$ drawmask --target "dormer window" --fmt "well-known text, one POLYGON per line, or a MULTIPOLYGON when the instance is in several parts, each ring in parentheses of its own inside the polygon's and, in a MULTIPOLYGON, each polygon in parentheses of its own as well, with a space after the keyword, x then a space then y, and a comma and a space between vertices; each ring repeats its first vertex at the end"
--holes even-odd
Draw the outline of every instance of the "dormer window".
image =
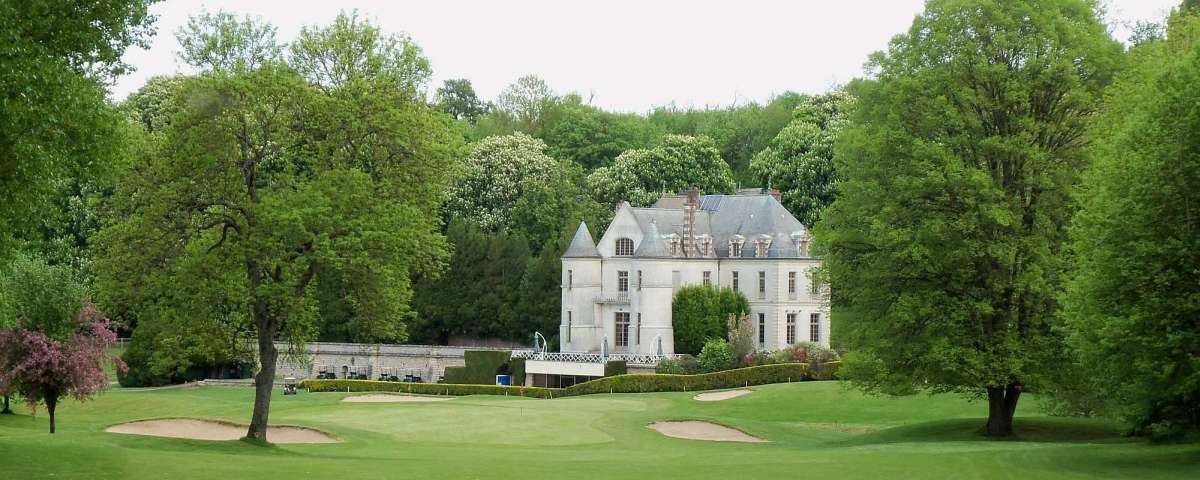
POLYGON ((740 235, 735 235, 730 241, 730 257, 742 257, 742 246, 745 239, 740 235))
POLYGON ((768 255, 769 247, 771 242, 771 238, 766 235, 762 235, 756 240, 755 245, 755 258, 766 258, 768 255))
POLYGON ((698 237, 699 253, 700 257, 706 257, 711 256, 712 248, 712 239, 709 235, 705 234, 698 237))
POLYGON ((680 236, 676 234, 672 234, 664 236, 666 241, 669 255, 675 256, 680 254, 681 242, 680 236))
POLYGON ((810 237, 807 231, 799 231, 791 234, 791 238, 796 250, 797 256, 803 257, 808 256, 809 252, 810 237))
POLYGON ((634 251, 633 246, 634 245, 632 240, 628 238, 617 238, 615 245, 615 256, 632 256, 634 251))

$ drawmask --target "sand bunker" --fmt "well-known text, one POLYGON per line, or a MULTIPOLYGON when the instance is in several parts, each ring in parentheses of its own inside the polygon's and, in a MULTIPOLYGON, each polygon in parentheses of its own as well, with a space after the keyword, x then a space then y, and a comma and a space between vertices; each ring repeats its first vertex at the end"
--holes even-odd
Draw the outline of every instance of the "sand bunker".
POLYGON ((669 422, 656 422, 647 426, 669 437, 698 440, 731 442, 764 443, 768 440, 746 434, 741 431, 712 423, 700 421, 671 421, 669 422))
POLYGON ((411 395, 375 394, 352 396, 344 398, 342 402, 367 403, 408 402, 429 402, 450 400, 454 397, 417 396, 411 395))
POLYGON ((752 390, 740 389, 742 390, 735 390, 716 392, 697 394, 693 399, 700 401, 720 401, 738 397, 752 393, 752 390))
MULTIPOLYGON (((108 428, 105 432, 163 437, 221 441, 236 440, 246 436, 247 427, 230 423, 196 419, 160 419, 139 421, 116 425, 108 428)), ((267 437, 269 442, 281 444, 289 443, 338 443, 337 439, 320 431, 298 427, 269 427, 267 437)))

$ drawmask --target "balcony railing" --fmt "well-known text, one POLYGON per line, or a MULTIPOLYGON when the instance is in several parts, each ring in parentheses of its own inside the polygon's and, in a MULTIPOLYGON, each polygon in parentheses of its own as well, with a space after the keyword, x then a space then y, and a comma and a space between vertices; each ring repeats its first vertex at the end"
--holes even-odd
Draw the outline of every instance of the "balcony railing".
POLYGON ((607 361, 624 361, 629 365, 651 367, 657 366, 659 361, 665 358, 674 358, 682 356, 677 354, 665 355, 626 353, 610 353, 606 357, 598 353, 574 352, 541 352, 535 353, 531 350, 514 350, 511 358, 522 358, 530 360, 581 363, 603 363, 607 361))
POLYGON ((595 300, 596 303, 607 304, 630 304, 629 291, 624 292, 618 292, 615 294, 602 294, 597 296, 595 300))

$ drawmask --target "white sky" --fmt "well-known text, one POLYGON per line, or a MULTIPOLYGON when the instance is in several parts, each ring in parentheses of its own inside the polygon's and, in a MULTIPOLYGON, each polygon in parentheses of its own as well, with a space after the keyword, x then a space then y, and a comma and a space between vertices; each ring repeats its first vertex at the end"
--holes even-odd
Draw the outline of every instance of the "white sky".
MULTIPOLYGON (((329 24, 339 11, 357 9, 388 31, 409 33, 431 59, 434 75, 431 90, 449 78, 469 78, 481 98, 489 101, 520 75, 537 74, 558 93, 577 92, 605 109, 640 112, 673 102, 684 107, 763 101, 783 91, 819 92, 859 76, 868 53, 885 48, 890 37, 906 30, 923 5, 922 0, 671 1, 648 0, 568 1, 505 1, 440 0, 411 2, 355 0, 168 0, 154 6, 158 31, 149 50, 131 48, 124 57, 137 71, 119 79, 113 87, 113 98, 122 99, 152 76, 189 71, 177 61, 175 33, 190 16, 206 9, 258 15, 278 27, 278 41, 289 42, 304 25, 329 24)), ((1107 0, 1108 17, 1121 41, 1129 35, 1119 24, 1140 19, 1160 21, 1181 0, 1107 0)))

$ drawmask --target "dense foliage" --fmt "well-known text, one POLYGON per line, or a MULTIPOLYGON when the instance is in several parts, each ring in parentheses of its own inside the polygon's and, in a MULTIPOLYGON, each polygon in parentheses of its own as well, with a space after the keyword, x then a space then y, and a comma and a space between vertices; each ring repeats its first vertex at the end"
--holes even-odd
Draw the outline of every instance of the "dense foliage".
MULTIPOLYGON (((140 330, 154 323, 191 319, 224 332, 214 338, 232 340, 252 331, 258 338, 257 398, 249 437, 264 438, 277 352, 273 342, 277 337, 299 343, 316 337, 323 308, 314 282, 328 282, 342 294, 337 298, 357 327, 352 338, 361 341, 401 341, 406 338, 405 321, 411 317, 409 277, 438 268, 446 250, 437 218, 427 213, 436 209, 447 181, 456 139, 443 115, 432 110, 415 90, 429 73, 404 40, 380 35, 376 28, 345 14, 329 27, 304 30, 287 63, 272 54, 273 30, 252 20, 217 15, 198 19, 180 34, 186 52, 218 46, 222 55, 190 55, 205 72, 187 81, 179 108, 156 145, 139 162, 118 196, 116 220, 100 234, 104 257, 96 266, 111 303, 136 306, 140 330), (331 66, 337 74, 329 74, 315 65, 331 66)), ((159 328, 164 335, 186 335, 186 331, 159 328)))
POLYGON ((714 142, 706 137, 692 137, 677 135, 668 135, 662 139, 661 143, 653 148, 628 150, 617 157, 611 166, 598 168, 588 176, 587 182, 597 199, 605 205, 613 205, 622 200, 627 201, 634 206, 649 206, 666 193, 673 193, 697 186, 705 193, 733 193, 736 186, 729 166, 721 157, 714 142))
POLYGON ((860 101, 837 145, 836 168, 841 179, 837 198, 816 228, 842 342, 852 350, 843 373, 861 387, 900 394, 917 390, 956 391, 989 398, 988 434, 1007 436, 1020 394, 1026 386, 1036 386, 1062 341, 1055 328, 1056 299, 1066 266, 1063 253, 1064 227, 1072 212, 1068 191, 1083 163, 1087 120, 1119 61, 1120 49, 1097 19, 1094 4, 1080 0, 932 0, 907 33, 893 39, 887 52, 872 56, 872 79, 857 82, 849 89, 860 101))
POLYGON ((769 187, 782 191, 781 202, 797 219, 810 228, 818 222, 821 212, 834 200, 837 177, 834 167, 834 142, 847 121, 848 114, 855 104, 855 98, 843 91, 837 91, 813 97, 806 96, 796 108, 793 120, 770 142, 769 146, 755 154, 748 168, 769 187))
POLYGON ((17 393, 32 408, 41 403, 45 405, 50 421, 49 433, 56 433, 55 415, 60 400, 68 395, 82 401, 104 390, 108 382, 102 365, 110 359, 106 350, 115 344, 117 338, 108 320, 86 297, 86 289, 66 266, 50 266, 40 259, 20 256, 0 273, 0 393, 5 394, 5 409, 10 394, 17 393))
POLYGON ((731 318, 739 318, 749 312, 749 302, 741 292, 728 288, 720 288, 701 286, 685 286, 676 292, 672 305, 672 324, 674 336, 674 349, 675 353, 695 355, 700 353, 702 348, 709 339, 727 339, 731 318))
POLYGON ((1167 39, 1143 43, 1131 52, 1132 65, 1108 92, 1103 116, 1094 125, 1093 164, 1085 176, 1080 195, 1081 208, 1071 228, 1072 251, 1077 264, 1063 300, 1071 346, 1079 353, 1085 376, 1082 395, 1075 397, 1077 411, 1095 408, 1078 402, 1099 400, 1129 421, 1136 431, 1159 437, 1172 437, 1200 428, 1200 333, 1195 319, 1200 318, 1200 228, 1195 207, 1200 204, 1200 112, 1195 107, 1200 104, 1200 18, 1186 12, 1171 17, 1167 39))

